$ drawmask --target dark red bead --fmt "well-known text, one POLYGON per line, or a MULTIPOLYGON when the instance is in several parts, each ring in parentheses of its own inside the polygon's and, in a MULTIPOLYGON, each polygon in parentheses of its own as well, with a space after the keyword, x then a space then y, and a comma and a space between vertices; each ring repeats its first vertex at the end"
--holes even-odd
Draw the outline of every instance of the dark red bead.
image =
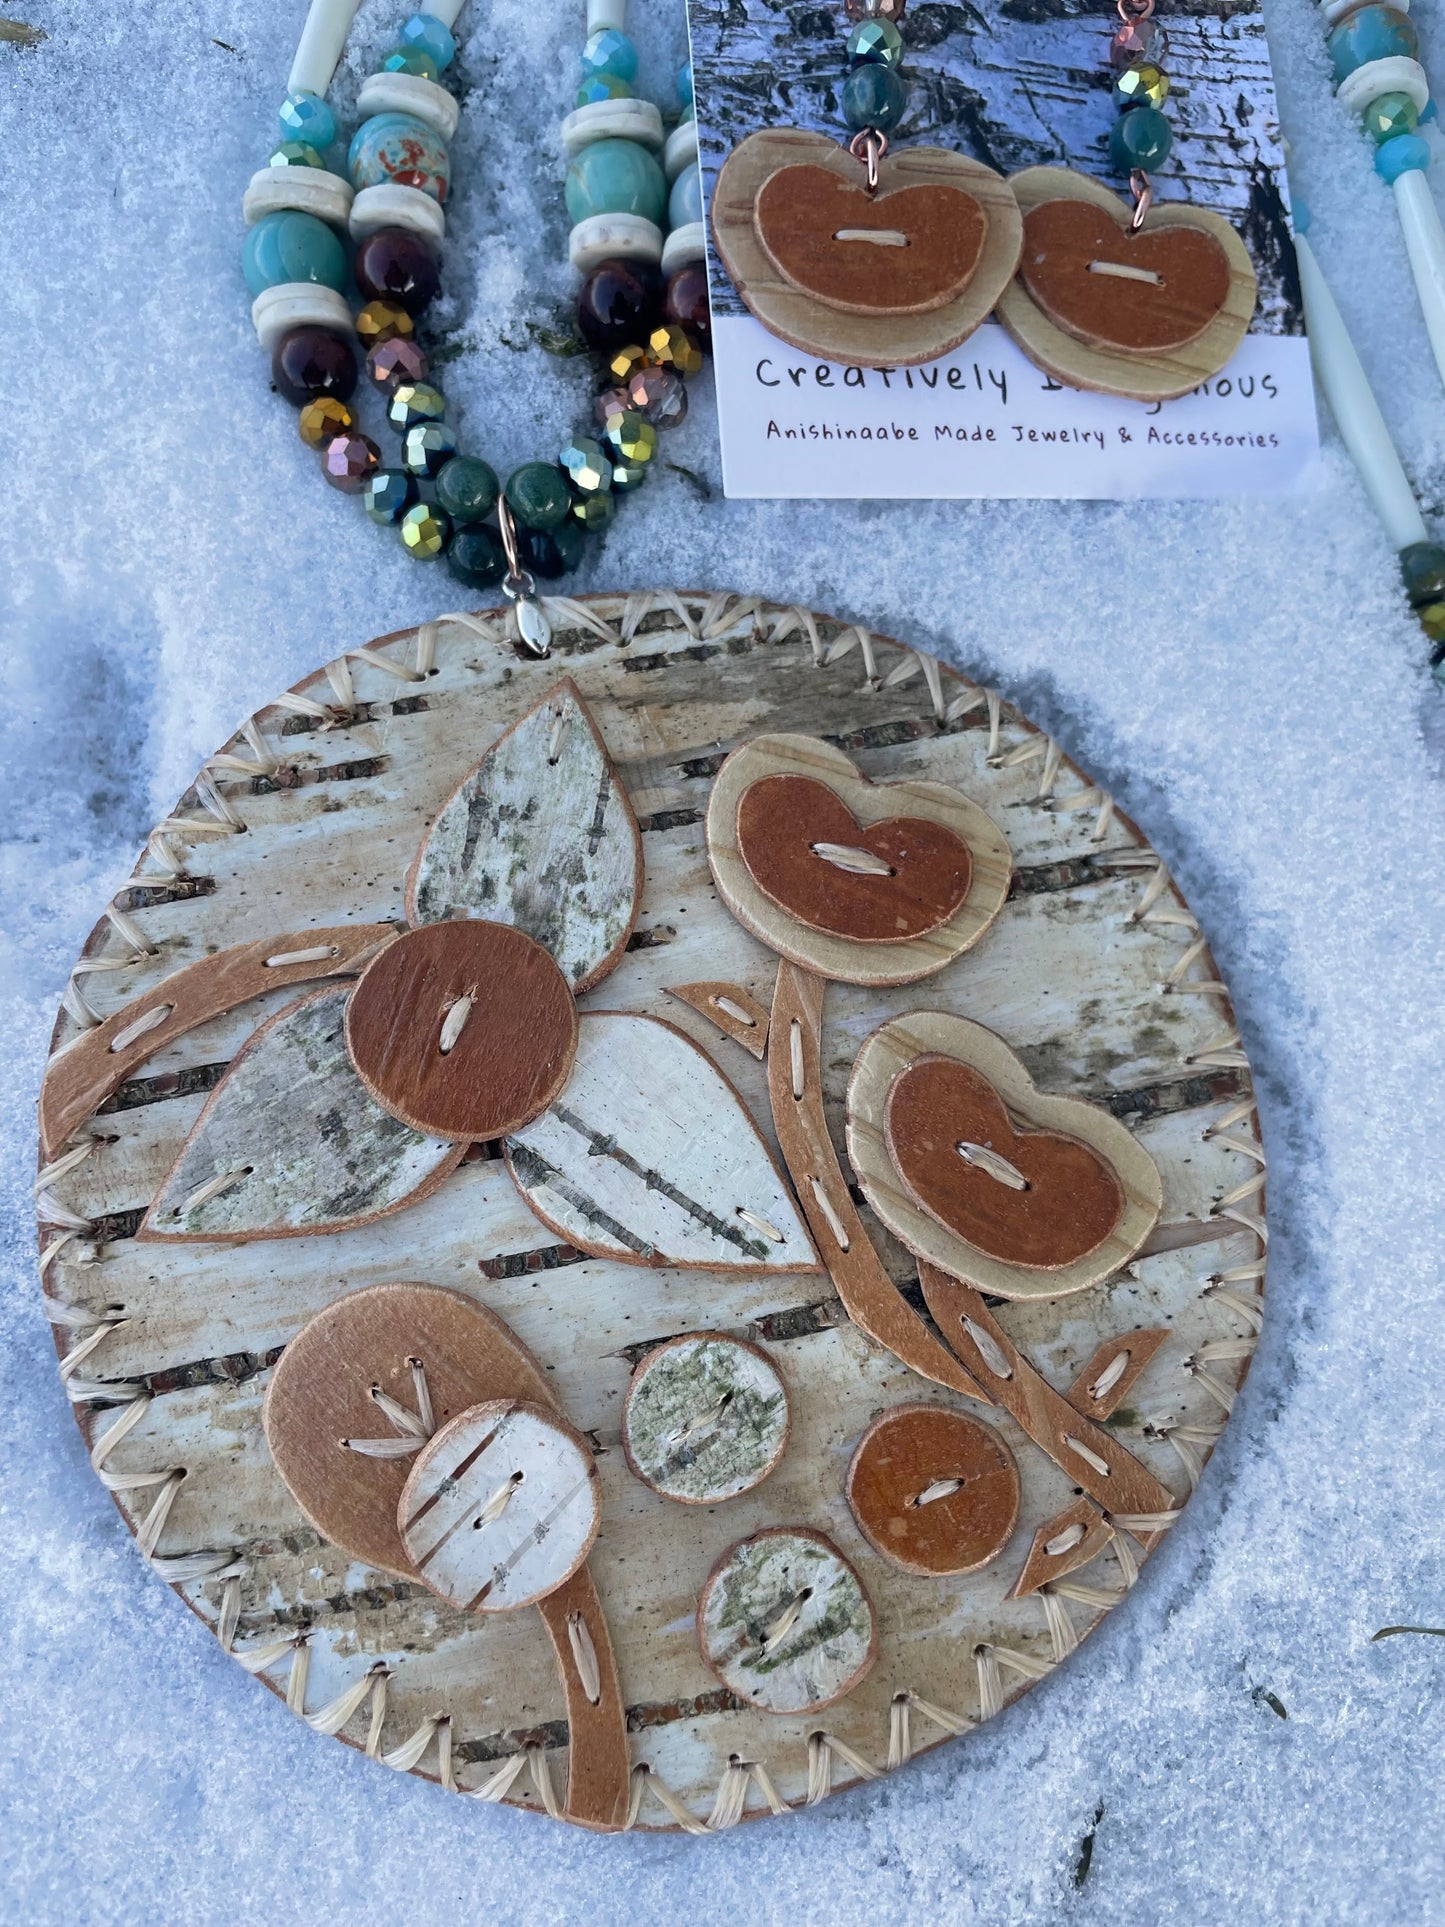
POLYGON ((663 290, 660 273, 648 263, 612 259, 602 263, 588 275, 578 295, 578 328, 589 346, 602 352, 616 349, 642 338, 660 314, 663 290))
POLYGON ((398 228, 381 228, 368 235, 357 248, 352 266, 357 286, 368 299, 392 301, 416 317, 432 302, 441 287, 438 257, 425 240, 410 231, 398 228))
POLYGON ((669 322, 683 327, 698 340, 705 352, 711 352, 710 313, 705 267, 700 263, 684 267, 671 276, 667 284, 664 302, 664 318, 669 322))
POLYGON ((344 401, 353 396, 359 375, 352 346, 345 338, 317 325, 306 325, 291 330, 279 339, 273 352, 272 372, 276 390, 297 407, 326 395, 344 401))

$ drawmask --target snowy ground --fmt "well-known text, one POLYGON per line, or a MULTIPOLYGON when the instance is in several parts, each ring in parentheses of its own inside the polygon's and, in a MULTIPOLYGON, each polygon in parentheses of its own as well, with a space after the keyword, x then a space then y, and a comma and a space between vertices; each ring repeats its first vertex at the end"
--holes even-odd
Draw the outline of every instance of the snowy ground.
MULTIPOLYGON (((151 822, 244 713, 338 649, 453 604, 457 590, 413 563, 319 481, 257 354, 238 271, 240 189, 264 154, 303 0, 8 0, 49 38, 30 52, 0 43, 0 283, 6 424, 0 797, 4 902, 5 1388, 0 1495, 0 1911, 13 1920, 240 1922, 317 1920, 742 1921, 1412 1922, 1443 1918, 1441 1641, 1369 1636, 1389 1622, 1444 1623, 1440 1146, 1445 1143, 1441 971, 1445 861, 1437 706, 1387 545, 1332 434, 1313 493, 1288 505, 1168 506, 703 504, 673 475, 630 504, 595 572, 599 586, 740 587, 852 614, 955 658, 1018 698, 1110 787, 1166 855, 1211 934, 1261 1077, 1275 1239, 1266 1335, 1236 1417, 1198 1495, 1132 1598, 1078 1657, 988 1729, 870 1792, 713 1841, 577 1838, 533 1818, 464 1805, 316 1738, 240 1672, 148 1572, 85 1464, 37 1303, 29 1199, 35 1091, 66 966, 151 822)), ((446 373, 471 435, 500 468, 550 450, 578 410, 578 369, 527 348, 528 322, 551 323, 569 284, 551 138, 570 82, 581 8, 473 0, 448 273, 454 319, 476 342, 446 373)), ((1315 7, 1275 0, 1267 8, 1299 192, 1408 464, 1432 511, 1445 507, 1445 414, 1389 199, 1354 125, 1329 99, 1315 7)), ((677 0, 636 9, 657 93, 681 45, 677 0)), ((707 477, 718 469, 706 390, 669 452, 707 477)), ((1423 0, 1414 9, 1445 89, 1445 9, 1423 0)), ((361 55, 383 45, 396 7, 368 0, 361 55)))

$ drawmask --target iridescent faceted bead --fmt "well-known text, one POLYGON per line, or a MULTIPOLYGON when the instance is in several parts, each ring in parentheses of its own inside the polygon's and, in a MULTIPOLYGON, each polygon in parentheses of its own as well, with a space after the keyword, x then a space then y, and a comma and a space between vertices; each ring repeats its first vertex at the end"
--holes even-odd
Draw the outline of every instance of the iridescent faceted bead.
POLYGON ((646 421, 659 428, 678 426, 687 416, 688 398, 684 379, 671 367, 655 366, 640 370, 632 376, 626 388, 629 407, 642 415, 646 421))
POLYGON ((630 461, 618 456, 613 462, 613 491, 617 494, 633 492, 644 483, 650 472, 650 464, 645 461, 630 461))
POLYGON ((897 22, 904 16, 905 0, 847 0, 846 12, 849 19, 854 21, 876 18, 897 22))
POLYGON ((578 89, 575 98, 575 106, 582 107, 600 103, 605 101, 632 97, 631 84, 615 74, 596 74, 587 76, 578 89))
POLYGON ((638 64, 637 50, 630 38, 618 29, 604 28, 590 35, 582 48, 581 61, 584 76, 610 72, 628 82, 635 80, 638 64))
POLYGON ((270 287, 295 282, 313 282, 340 292, 346 285, 346 258, 340 241, 330 227, 313 215, 293 210, 279 210, 263 216, 248 232, 243 250, 243 267, 247 284, 254 297, 270 287))
POLYGON ((609 417, 605 425, 604 435, 606 442, 625 465, 643 465, 651 461, 657 449, 657 429, 634 410, 627 409, 609 417))
POLYGON ((1419 114, 1412 96, 1401 92, 1393 92, 1379 96, 1368 104, 1362 116, 1362 125, 1378 145, 1398 135, 1415 133, 1419 120, 1419 114))
POLYGON ((1367 5, 1347 14, 1327 36, 1326 45, 1331 57, 1337 84, 1361 66, 1378 60, 1396 57, 1418 59, 1419 36, 1408 14, 1383 5, 1367 5))
POLYGON ((312 92, 295 92, 287 95, 278 113, 280 140, 303 142, 318 150, 324 150, 336 141, 338 130, 334 113, 324 98, 312 92))
POLYGON ((388 300, 406 308, 414 317, 422 313, 440 290, 440 270, 436 252, 422 237, 402 228, 377 228, 359 243, 353 259, 353 274, 358 288, 366 298, 388 300))
POLYGON ((272 355, 272 382, 287 401, 298 407, 323 394, 346 400, 355 392, 358 376, 354 352, 349 341, 325 327, 306 325, 288 331, 278 339, 272 355))
POLYGON ((693 162, 683 169, 672 185, 668 205, 668 224, 673 230, 703 220, 703 200, 699 163, 693 162))
POLYGON ((445 399, 440 390, 428 383, 401 383, 394 388, 387 409, 388 419, 397 430, 403 432, 420 423, 440 421, 444 418, 446 406, 445 399))
POLYGON ((1437 601, 1418 607, 1415 612, 1417 619, 1429 639, 1434 643, 1445 643, 1445 601, 1437 601))
POLYGON ((348 151, 348 169, 354 186, 359 190, 378 185, 393 184, 415 187, 441 204, 445 201, 449 185, 449 161, 446 147, 437 131, 415 116, 393 112, 376 115, 363 122, 354 135, 348 151))
POLYGON ((663 307, 665 319, 688 330, 705 351, 710 345, 711 331, 706 269, 698 262, 678 270, 667 282, 663 307))
POLYGON ((583 527, 569 516, 556 526, 548 529, 525 529, 520 532, 520 547, 524 564, 531 573, 545 579, 555 579, 571 573, 580 563, 586 545, 583 527))
POLYGON ((682 106, 686 107, 694 105, 694 89, 692 64, 690 60, 682 65, 676 77, 676 88, 679 101, 682 106))
POLYGON ((1166 117, 1153 107, 1141 106, 1122 114, 1115 122, 1110 133, 1110 152, 1113 165, 1120 174, 1127 174, 1136 169, 1151 171, 1162 165, 1172 148, 1172 129, 1166 117))
POLYGON ((383 62, 381 71, 414 75, 435 82, 438 78, 437 63, 424 48, 400 48, 389 54, 383 62))
POLYGON ((565 195, 569 219, 576 224, 600 214, 623 213, 635 215, 659 225, 664 221, 669 189, 662 168, 652 153, 637 142, 616 137, 591 142, 573 157, 566 174, 565 195))
POLYGON ((1138 62, 1122 71, 1115 82, 1113 91, 1117 104, 1123 109, 1143 105, 1160 109, 1169 92, 1169 79, 1162 69, 1152 62, 1138 62))
POLYGON ((662 292, 661 276, 650 264, 638 261, 612 260, 602 262, 587 275, 577 297, 578 329, 589 346, 598 351, 615 350, 640 339, 659 314, 662 292))
POLYGON ((412 317, 399 304, 383 301, 370 301, 359 310, 356 319, 356 332, 362 344, 369 349, 399 337, 406 338, 412 336, 414 329, 412 317))
POLYGON ((325 170, 325 162, 320 152, 308 143, 292 140, 281 143, 268 157, 268 166, 273 168, 289 166, 295 166, 325 170))
POLYGON ((505 553, 498 535, 489 527, 479 525, 459 530, 455 536, 447 556, 449 570, 456 578, 469 586, 484 589, 492 587, 501 582, 507 570, 505 553))
POLYGON ((418 503, 406 510, 400 521, 400 532, 403 543, 410 553, 419 559, 432 559, 444 552, 451 538, 451 523, 445 512, 431 505, 418 503))
POLYGON ((576 497, 571 506, 571 516, 584 530, 599 531, 609 526, 616 514, 616 498, 609 487, 607 491, 576 497))
POLYGON ((379 525, 395 524, 417 500, 417 483, 411 475, 400 469, 379 468, 367 477, 362 493, 363 506, 368 516, 379 525))
POLYGON ((1421 605, 1445 599, 1445 548, 1429 541, 1409 545, 1400 552, 1399 561, 1403 582, 1412 604, 1421 605))
POLYGON ((624 385, 637 370, 648 365, 649 355, 644 347, 635 342, 617 349, 606 359, 606 370, 612 380, 620 386, 624 385))
POLYGON ((438 71, 443 71, 451 64, 456 52, 456 41, 449 28, 436 16, 423 12, 419 12, 406 19, 399 32, 398 40, 402 46, 421 49, 430 55, 438 71))
POLYGON ((897 27, 890 21, 880 18, 871 18, 863 21, 853 28, 846 41, 846 55, 851 64, 874 63, 892 67, 898 65, 902 58, 903 38, 897 27))
POLYGON ((323 472, 328 482, 343 492, 356 493, 361 491, 369 475, 380 466, 380 452, 374 442, 359 432, 349 431, 334 438, 325 445, 322 455, 323 472))
POLYGON ((699 373, 704 365, 704 357, 700 348, 685 329, 675 324, 667 323, 653 330, 646 340, 648 358, 655 364, 674 369, 682 376, 690 378, 699 373))
POLYGON ((575 492, 582 497, 606 494, 611 489, 612 465, 601 445, 591 437, 575 437, 561 450, 559 464, 575 492))
POLYGON ((1389 139, 1376 148, 1374 159, 1375 170, 1386 183, 1392 184, 1407 172, 1427 169, 1431 161, 1431 150, 1426 140, 1416 134, 1400 134, 1389 139))
POLYGON ((593 408, 594 419, 599 426, 604 427, 611 416, 626 412, 630 406, 625 389, 619 386, 605 389, 596 397, 593 408))
POLYGON ((388 395, 401 383, 424 381, 429 371, 428 359, 418 342, 404 337, 396 336, 379 343, 370 350, 367 357, 368 372, 375 385, 388 395))
POLYGON ((525 529, 544 530, 555 528, 566 519, 570 508, 570 495, 566 477, 560 469, 549 463, 533 462, 522 465, 511 474, 506 484, 505 499, 518 523, 525 529))
POLYGON ((907 89, 899 74, 892 68, 872 62, 855 67, 848 75, 841 90, 841 104, 846 124, 856 132, 872 128, 881 133, 890 133, 901 120, 907 105, 907 89))
POLYGON ((1152 51, 1159 58, 1160 31, 1155 20, 1147 19, 1124 22, 1112 35, 1109 51, 1110 64, 1116 70, 1122 70, 1149 56, 1152 51))
POLYGON ((402 443, 402 461, 407 470, 415 476, 434 477, 457 452, 457 437, 442 421, 421 421, 406 430, 402 443))
POLYGON ((458 455, 452 458, 437 474, 435 492, 437 501, 458 525, 482 522, 495 506, 500 492, 500 480, 490 464, 478 458, 458 455))
POLYGON ((354 413, 345 402, 333 396, 322 396, 306 403, 300 410, 298 421, 298 432, 304 443, 313 448, 320 448, 325 444, 355 427, 354 413))

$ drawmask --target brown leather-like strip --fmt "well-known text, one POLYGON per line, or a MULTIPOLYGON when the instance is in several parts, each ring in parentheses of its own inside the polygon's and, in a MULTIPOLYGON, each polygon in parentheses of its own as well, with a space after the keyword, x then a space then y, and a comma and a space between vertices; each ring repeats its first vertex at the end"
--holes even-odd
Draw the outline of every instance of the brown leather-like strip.
POLYGON ((1086 1497, 1081 1497, 1053 1517, 1042 1522, 1036 1530, 1025 1563, 1008 1595, 1012 1599, 1022 1598, 1090 1563, 1104 1551, 1114 1537, 1114 1531, 1096 1505, 1086 1497), (1075 1527, 1081 1528, 1079 1539, 1059 1553, 1050 1554, 1046 1547, 1075 1527))
POLYGON ((1102 1422, 1116 1411, 1156 1352, 1171 1334, 1166 1328, 1136 1330, 1102 1342, 1078 1374, 1065 1395, 1069 1403, 1085 1417, 1102 1422), (1127 1363, 1118 1377, 1097 1400, 1091 1396, 1089 1389, 1121 1353, 1127 1353, 1127 1363))
POLYGON ((584 1565, 538 1606, 554 1649, 563 1684, 569 1730, 569 1747, 565 1818, 594 1831, 614 1832, 625 1828, 630 1793, 630 1769, 624 1708, 612 1642, 599 1596, 588 1566, 584 1565), (600 1697, 595 1706, 588 1697, 577 1670, 567 1623, 576 1615, 587 1630, 596 1658, 600 1697))

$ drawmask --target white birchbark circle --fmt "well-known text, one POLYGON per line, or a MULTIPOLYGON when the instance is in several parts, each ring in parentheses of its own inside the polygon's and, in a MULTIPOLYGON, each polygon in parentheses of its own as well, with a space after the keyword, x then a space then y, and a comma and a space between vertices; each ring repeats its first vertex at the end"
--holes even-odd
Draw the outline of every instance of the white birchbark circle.
POLYGON ((815 1713, 851 1692, 870 1670, 877 1656, 878 1621, 854 1566, 822 1534, 803 1528, 771 1527, 728 1549, 709 1575, 697 1608, 698 1635, 705 1663, 732 1692, 762 1712, 778 1715, 815 1713))
POLYGON ((652 1351, 640 1362, 629 1388, 621 1428, 628 1464, 640 1480, 664 1497, 694 1505, 719 1504, 755 1487, 768 1477, 783 1455, 788 1433, 788 1401, 784 1379, 761 1348, 716 1333, 684 1335, 652 1351))

